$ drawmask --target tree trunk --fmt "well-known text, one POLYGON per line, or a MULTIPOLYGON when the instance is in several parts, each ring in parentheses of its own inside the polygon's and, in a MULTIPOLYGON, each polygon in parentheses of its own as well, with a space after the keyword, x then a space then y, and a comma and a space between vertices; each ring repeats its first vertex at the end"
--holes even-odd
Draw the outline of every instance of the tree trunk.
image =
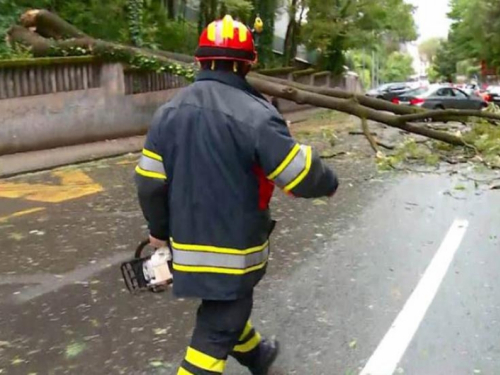
POLYGON ((303 17, 305 9, 305 5, 303 0, 301 3, 302 5, 298 21, 296 23, 294 28, 294 32, 292 36, 290 61, 293 62, 297 54, 297 49, 300 37, 302 24, 303 17))
POLYGON ((199 5, 198 24, 198 35, 202 35, 201 34, 205 26, 206 18, 206 16, 207 0, 200 0, 199 5))
POLYGON ((294 57, 292 49, 293 44, 293 40, 295 33, 296 22, 297 0, 293 0, 288 11, 289 17, 289 21, 286 32, 284 44, 283 49, 284 47, 283 54, 284 64, 285 66, 289 65, 291 61, 294 57))
POLYGON ((369 107, 373 109, 392 112, 392 113, 402 115, 413 114, 426 111, 420 108, 397 105, 387 101, 369 97, 364 95, 346 91, 341 89, 324 87, 311 86, 281 79, 262 75, 256 73, 252 73, 251 76, 264 80, 283 85, 294 87, 306 91, 337 98, 350 99, 358 102, 364 106, 369 107))
POLYGON ((169 19, 174 20, 175 18, 175 5, 174 0, 166 0, 167 2, 167 14, 169 19))
POLYGON ((413 133, 421 135, 448 143, 455 145, 466 146, 465 142, 460 138, 451 134, 423 127, 418 126, 408 123, 404 116, 398 116, 367 108, 352 100, 344 100, 295 89, 293 88, 280 85, 252 77, 248 77, 248 81, 258 90, 269 95, 286 99, 293 101, 299 104, 309 104, 314 106, 332 109, 353 115, 360 118, 364 118, 381 123, 413 133))
POLYGON ((21 16, 20 21, 21 25, 29 29, 34 28, 35 33, 47 38, 59 39, 80 38, 88 37, 87 35, 55 14, 45 10, 28 10, 21 16))

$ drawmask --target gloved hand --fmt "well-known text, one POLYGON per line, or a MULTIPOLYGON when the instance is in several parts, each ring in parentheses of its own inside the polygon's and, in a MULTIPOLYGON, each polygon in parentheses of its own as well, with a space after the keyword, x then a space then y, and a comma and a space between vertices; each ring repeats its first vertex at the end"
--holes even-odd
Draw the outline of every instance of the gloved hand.
POLYGON ((151 246, 155 248, 159 248, 164 247, 166 246, 166 242, 165 240, 161 240, 154 237, 150 235, 149 236, 149 241, 151 246))

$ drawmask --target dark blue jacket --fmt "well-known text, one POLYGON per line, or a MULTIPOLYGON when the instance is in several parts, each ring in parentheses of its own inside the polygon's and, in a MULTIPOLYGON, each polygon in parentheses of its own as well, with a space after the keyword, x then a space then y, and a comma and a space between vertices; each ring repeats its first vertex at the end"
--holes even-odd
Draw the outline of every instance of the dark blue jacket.
POLYGON ((333 195, 338 185, 337 178, 322 162, 309 146, 299 145, 291 136, 284 120, 274 107, 242 78, 232 73, 216 71, 201 71, 196 81, 159 109, 154 117, 136 173, 140 204, 148 222, 151 235, 159 239, 169 240, 173 251, 174 291, 177 296, 217 300, 232 300, 248 294, 264 275, 269 255, 269 236, 274 225, 268 207, 275 184, 292 195, 308 198, 333 195))

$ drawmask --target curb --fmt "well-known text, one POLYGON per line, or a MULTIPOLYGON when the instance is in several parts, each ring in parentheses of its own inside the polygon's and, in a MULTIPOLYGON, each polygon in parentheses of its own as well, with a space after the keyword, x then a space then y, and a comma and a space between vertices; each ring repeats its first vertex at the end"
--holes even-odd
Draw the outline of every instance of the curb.
POLYGON ((127 138, 83 144, 38 151, 27 152, 15 154, 0 156, 0 177, 4 178, 26 173, 50 169, 66 165, 87 162, 99 159, 122 155, 132 152, 140 151, 144 144, 145 136, 137 136, 127 138))

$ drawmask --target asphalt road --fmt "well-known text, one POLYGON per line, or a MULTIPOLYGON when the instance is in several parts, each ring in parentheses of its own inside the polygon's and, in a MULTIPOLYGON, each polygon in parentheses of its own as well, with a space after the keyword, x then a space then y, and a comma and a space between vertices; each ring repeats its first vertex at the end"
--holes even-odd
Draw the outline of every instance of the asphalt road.
MULTIPOLYGON (((272 241, 272 258, 266 278, 258 287, 253 322, 265 335, 275 335, 281 340, 283 349, 273 374, 347 375, 360 374, 384 375, 388 374, 437 375, 500 374, 500 294, 497 284, 500 266, 500 191, 464 178, 461 173, 473 173, 462 169, 457 174, 377 174, 367 160, 353 160, 347 156, 333 162, 341 177, 342 186, 334 199, 308 201, 289 198, 278 192, 273 203, 274 216, 279 222, 272 241)), ((131 296, 125 289, 119 273, 119 263, 131 256, 135 246, 146 234, 143 219, 136 203, 132 174, 136 155, 0 181, 0 374, 173 374, 184 353, 192 328, 196 301, 176 300, 169 294, 131 296)), ((238 375, 247 373, 230 361, 226 374, 238 375)))

